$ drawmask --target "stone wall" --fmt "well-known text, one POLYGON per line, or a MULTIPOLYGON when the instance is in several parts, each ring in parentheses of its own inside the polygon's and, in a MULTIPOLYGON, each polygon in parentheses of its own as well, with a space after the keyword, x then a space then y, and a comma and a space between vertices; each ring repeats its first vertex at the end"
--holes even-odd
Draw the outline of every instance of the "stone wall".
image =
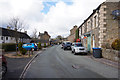
POLYGON ((76 33, 77 27, 78 26, 73 26, 73 27, 70 31, 70 35, 72 35, 76 33))
POLYGON ((75 34, 71 34, 73 35, 69 35, 67 39, 68 41, 73 42, 74 42, 75 36, 75 34))
POLYGON ((115 50, 111 49, 102 49, 102 56, 107 59, 114 61, 118 61, 117 62, 119 61, 120 63, 120 51, 115 50))
POLYGON ((76 31, 78 29, 77 26, 72 26, 74 27, 70 30, 70 34, 67 38, 68 41, 73 42, 74 42, 76 31))
POLYGON ((103 21, 107 23, 105 25, 104 23, 104 28, 105 26, 106 30, 102 31, 107 34, 104 36, 104 45, 111 46, 112 42, 119 37, 119 35, 118 31, 120 31, 120 26, 119 28, 118 24, 119 26, 118 21, 117 19, 113 19, 114 16, 110 14, 112 14, 112 10, 113 11, 118 9, 118 2, 107 2, 103 4, 106 5, 106 8, 103 9, 106 11, 106 14, 103 15, 106 16, 106 19, 103 21))

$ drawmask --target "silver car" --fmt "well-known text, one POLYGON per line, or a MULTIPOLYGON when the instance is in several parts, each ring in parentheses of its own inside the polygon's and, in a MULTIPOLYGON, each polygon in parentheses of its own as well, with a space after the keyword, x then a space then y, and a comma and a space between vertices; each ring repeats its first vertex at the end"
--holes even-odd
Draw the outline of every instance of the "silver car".
POLYGON ((89 53, 88 52, 86 48, 81 44, 83 43, 78 42, 80 43, 73 43, 71 47, 72 53, 77 54, 81 54, 79 53, 85 54, 89 53))

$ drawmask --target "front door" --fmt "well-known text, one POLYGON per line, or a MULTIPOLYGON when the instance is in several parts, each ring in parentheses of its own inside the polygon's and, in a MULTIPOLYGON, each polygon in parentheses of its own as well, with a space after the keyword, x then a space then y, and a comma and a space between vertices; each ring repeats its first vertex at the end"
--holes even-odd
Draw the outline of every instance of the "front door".
POLYGON ((88 36, 87 43, 87 49, 90 53, 91 49, 91 36, 88 36))

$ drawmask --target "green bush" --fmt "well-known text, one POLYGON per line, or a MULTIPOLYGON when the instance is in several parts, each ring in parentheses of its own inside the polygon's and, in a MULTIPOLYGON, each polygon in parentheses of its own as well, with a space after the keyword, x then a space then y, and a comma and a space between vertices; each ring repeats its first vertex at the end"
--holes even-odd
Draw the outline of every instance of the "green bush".
POLYGON ((26 49, 22 48, 20 51, 21 54, 25 55, 27 51, 26 49))
POLYGON ((1 46, 3 47, 0 47, 6 51, 16 51, 16 43, 3 43, 1 44, 0 45, 1 46))
POLYGON ((117 40, 113 41, 111 47, 115 50, 120 50, 120 39, 115 39, 117 40))
POLYGON ((44 43, 44 48, 46 48, 46 43, 44 43))
POLYGON ((38 45, 38 49, 42 49, 41 43, 39 41, 38 45))
POLYGON ((24 54, 28 51, 26 49, 22 48, 23 43, 20 42, 18 45, 18 50, 19 50, 21 54, 26 55, 24 54))

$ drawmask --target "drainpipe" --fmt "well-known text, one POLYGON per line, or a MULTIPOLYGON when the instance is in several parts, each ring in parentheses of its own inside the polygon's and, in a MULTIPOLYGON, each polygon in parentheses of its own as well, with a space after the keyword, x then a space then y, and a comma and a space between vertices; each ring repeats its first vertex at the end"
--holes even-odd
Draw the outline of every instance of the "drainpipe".
POLYGON ((93 49, 95 47, 95 43, 94 34, 93 35, 93 49))

